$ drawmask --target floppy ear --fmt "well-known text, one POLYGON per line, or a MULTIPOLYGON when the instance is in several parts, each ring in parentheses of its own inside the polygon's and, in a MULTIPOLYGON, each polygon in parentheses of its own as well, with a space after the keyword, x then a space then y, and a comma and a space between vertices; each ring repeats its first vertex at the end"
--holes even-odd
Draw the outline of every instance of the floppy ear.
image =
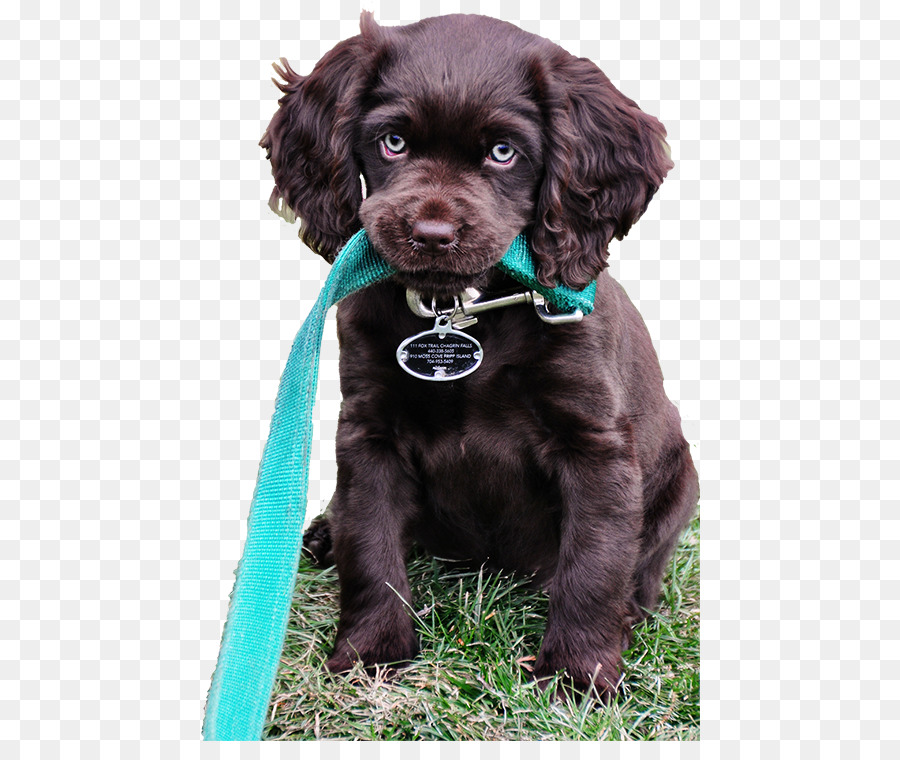
POLYGON ((672 165, 665 139, 666 131, 657 119, 641 111, 634 102, 623 95, 591 61, 573 57, 561 50, 546 70, 543 84, 546 120, 545 175, 537 202, 536 219, 531 238, 541 281, 548 286, 558 282, 580 290, 587 285, 607 266, 607 247, 612 238, 622 239, 644 211, 672 165))
POLYGON ((298 75, 282 57, 282 67, 273 66, 283 82, 272 79, 284 95, 259 144, 266 150, 276 184, 269 201, 271 209, 291 223, 298 215, 301 219, 300 236, 304 243, 331 262, 343 244, 360 226, 358 211, 362 198, 360 170, 353 152, 354 123, 359 114, 360 100, 371 69, 369 65, 374 53, 372 34, 378 28, 370 14, 364 14, 361 24, 364 33, 341 42, 321 59, 308 76, 298 75))

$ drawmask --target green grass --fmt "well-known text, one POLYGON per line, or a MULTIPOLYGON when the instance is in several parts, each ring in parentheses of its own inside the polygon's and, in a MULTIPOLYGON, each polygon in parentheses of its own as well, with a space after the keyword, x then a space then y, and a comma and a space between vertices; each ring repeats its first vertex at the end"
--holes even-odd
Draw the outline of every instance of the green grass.
POLYGON ((460 571, 449 564, 420 555, 408 565, 417 627, 422 650, 415 662, 391 680, 379 671, 369 677, 359 666, 345 678, 322 672, 337 624, 337 579, 334 571, 301 566, 282 660, 264 738, 280 740, 348 739, 381 740, 699 740, 699 522, 697 518, 686 531, 669 570, 660 609, 636 630, 633 647, 625 653, 624 681, 616 701, 605 707, 589 700, 563 705, 530 681, 525 670, 538 652, 546 616, 548 598, 522 581, 496 574, 460 571))

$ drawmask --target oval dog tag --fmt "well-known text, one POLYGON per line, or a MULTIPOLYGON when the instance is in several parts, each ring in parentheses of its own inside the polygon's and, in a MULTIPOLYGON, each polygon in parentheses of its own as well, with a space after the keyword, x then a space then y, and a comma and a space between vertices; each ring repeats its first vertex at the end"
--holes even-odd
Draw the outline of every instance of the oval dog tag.
POLYGON ((405 371, 420 379, 434 381, 450 381, 469 375, 479 367, 483 359, 483 351, 480 342, 463 332, 452 329, 449 316, 442 315, 437 318, 433 329, 413 336, 403 341, 398 348, 396 354, 398 362, 405 371))

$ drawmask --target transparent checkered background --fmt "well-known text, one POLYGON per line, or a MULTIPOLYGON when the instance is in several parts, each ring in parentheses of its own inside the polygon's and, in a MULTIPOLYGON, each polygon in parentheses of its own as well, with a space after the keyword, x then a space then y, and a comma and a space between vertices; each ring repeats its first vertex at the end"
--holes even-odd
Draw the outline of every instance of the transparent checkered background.
MULTIPOLYGON (((159 754, 175 740, 197 740, 276 386, 290 344, 327 270, 266 207, 272 181, 258 141, 277 104, 269 64, 284 55, 303 72, 336 42, 357 32, 358 1, 77 3, 25 1, 0 4, 0 307, 2 311, 2 591, 0 595, 0 735, 15 755, 95 757, 97 740, 165 740, 145 754, 159 754)), ((900 154, 900 5, 888 3, 709 2, 453 2, 367 1, 383 24, 463 9, 506 18, 595 60, 621 89, 667 125, 676 166, 643 219, 612 253, 613 271, 639 306, 657 343, 670 395, 679 404, 702 478, 702 743, 680 748, 681 757, 900 757, 898 454, 898 321, 900 154)), ((333 439, 339 404, 333 331, 325 343, 309 513, 326 504, 334 484, 333 439)), ((377 757, 378 748, 306 749, 323 758, 377 757)), ((575 757, 578 747, 524 747, 526 757, 575 757)), ((675 756, 664 748, 643 747, 642 757, 675 756)), ((482 747, 480 756, 501 758, 511 749, 482 747)), ((441 748, 441 760, 460 757, 460 748, 441 748)), ((435 747, 422 747, 409 757, 434 757, 435 747)), ((633 748, 610 749, 610 757, 636 755, 633 748)))

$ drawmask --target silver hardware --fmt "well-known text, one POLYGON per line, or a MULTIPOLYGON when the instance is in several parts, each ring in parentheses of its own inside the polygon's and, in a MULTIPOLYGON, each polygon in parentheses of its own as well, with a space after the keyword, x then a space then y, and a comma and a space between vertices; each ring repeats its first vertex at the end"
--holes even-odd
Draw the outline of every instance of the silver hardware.
POLYGON ((552 313, 547 306, 545 298, 535 291, 520 292, 491 299, 475 288, 469 288, 454 297, 453 311, 437 309, 436 299, 433 299, 430 307, 425 304, 421 295, 414 290, 407 290, 406 298, 408 306, 415 315, 424 318, 435 318, 442 314, 450 314, 453 330, 464 329, 477 323, 477 315, 486 311, 529 303, 533 304, 540 319, 549 324, 562 324, 580 322, 583 318, 583 312, 579 309, 566 313, 552 313))
POLYGON ((533 304, 539 318, 546 323, 551 324, 563 324, 580 322, 583 318, 583 312, 577 308, 573 312, 559 313, 551 313, 548 309, 544 297, 536 292, 532 292, 533 304))
MULTIPOLYGON (((451 313, 453 329, 463 329, 477 323, 477 318, 471 316, 470 307, 482 295, 477 289, 471 288, 454 296, 454 307, 451 313)), ((426 305, 421 295, 413 290, 407 290, 406 298, 408 306, 415 315, 424 318, 434 318, 445 311, 439 310, 436 305, 436 299, 432 299, 430 307, 426 305)))
POLYGON ((443 339, 452 329, 452 313, 449 315, 443 314, 437 317, 433 331, 439 338, 443 339))

